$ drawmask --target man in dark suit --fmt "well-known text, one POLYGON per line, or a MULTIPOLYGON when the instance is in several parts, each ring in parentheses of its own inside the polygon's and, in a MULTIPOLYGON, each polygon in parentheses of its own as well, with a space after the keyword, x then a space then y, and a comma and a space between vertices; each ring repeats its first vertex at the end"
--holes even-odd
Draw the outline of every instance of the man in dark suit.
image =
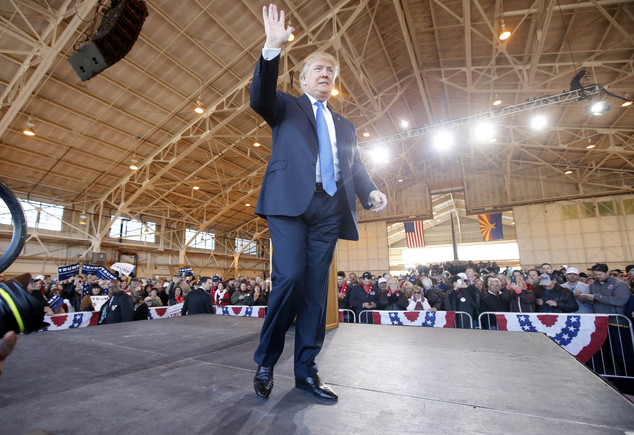
POLYGON ((209 277, 202 277, 198 288, 188 293, 185 298, 181 312, 181 316, 206 313, 213 314, 213 308, 212 297, 209 292, 212 285, 212 279, 209 277))
POLYGON ((372 181, 360 158, 354 126, 346 119, 330 110, 326 103, 332 91, 338 68, 335 58, 325 53, 315 53, 307 58, 299 79, 305 94, 299 97, 276 91, 281 48, 294 29, 284 27, 284 12, 271 5, 262 9, 267 41, 255 70, 251 90, 251 107, 272 127, 273 141, 272 154, 266 170, 255 213, 267 219, 273 247, 272 272, 272 289, 258 347, 253 358, 258 365, 254 381, 256 395, 268 398, 273 387, 273 369, 283 350, 285 334, 296 316, 294 367, 297 388, 306 390, 323 399, 336 400, 338 396, 319 379, 315 362, 324 340, 329 269, 337 239, 358 240, 355 194, 365 208, 379 211, 385 208, 387 200, 372 181))
POLYGON ((108 285, 108 292, 110 299, 101 306, 98 324, 108 324, 132 321, 134 309, 131 297, 121 290, 119 280, 113 280, 108 285))

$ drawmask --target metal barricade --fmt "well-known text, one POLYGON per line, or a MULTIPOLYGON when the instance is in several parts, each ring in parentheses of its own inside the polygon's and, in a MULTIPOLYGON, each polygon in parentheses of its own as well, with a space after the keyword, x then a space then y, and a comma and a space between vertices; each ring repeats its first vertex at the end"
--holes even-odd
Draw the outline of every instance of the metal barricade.
MULTIPOLYGON (((634 378, 634 333, 631 320, 622 314, 587 314, 565 313, 530 313, 534 314, 549 314, 571 316, 608 317, 608 329, 604 344, 585 364, 600 376, 613 378, 634 378)), ((517 315, 523 313, 495 312, 483 312, 478 317, 480 329, 498 329, 496 314, 513 314, 517 315)))
POLYGON ((589 367, 596 373, 604 377, 615 378, 634 378, 634 335, 632 329, 632 322, 626 316, 618 314, 608 315, 608 334, 602 348, 585 364, 589 367))
MULTIPOLYGON (((431 310, 408 310, 404 311, 388 310, 364 310, 359 313, 358 318, 358 323, 372 324, 374 323, 372 313, 393 313, 397 314, 404 313, 422 313, 435 312, 431 310)), ((473 319, 469 313, 460 311, 451 312, 445 311, 435 311, 438 313, 454 313, 454 328, 473 329, 473 319)), ((408 321, 407 317, 399 324, 415 326, 429 326, 433 327, 437 325, 426 325, 422 324, 416 325, 416 323, 408 321)), ((395 325, 400 323, 391 323, 395 325)))
POLYGON ((339 322, 342 323, 356 323, 356 316, 353 310, 349 309, 339 309, 339 322))

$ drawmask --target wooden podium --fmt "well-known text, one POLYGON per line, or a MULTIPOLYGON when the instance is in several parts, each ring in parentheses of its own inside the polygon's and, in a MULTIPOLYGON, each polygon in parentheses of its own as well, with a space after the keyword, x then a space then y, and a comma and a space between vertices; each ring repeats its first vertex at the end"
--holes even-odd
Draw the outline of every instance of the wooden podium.
POLYGON ((336 247, 330 267, 328 295, 327 305, 326 330, 335 328, 339 326, 338 299, 337 267, 337 255, 338 247, 336 247))

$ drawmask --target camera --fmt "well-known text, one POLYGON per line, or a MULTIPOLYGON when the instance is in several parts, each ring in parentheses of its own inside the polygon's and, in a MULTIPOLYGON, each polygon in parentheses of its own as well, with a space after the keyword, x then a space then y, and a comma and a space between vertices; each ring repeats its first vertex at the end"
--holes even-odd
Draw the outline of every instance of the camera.
POLYGON ((42 303, 37 300, 27 292, 26 288, 31 279, 31 274, 23 274, 16 278, 6 281, 0 281, 0 339, 7 332, 12 330, 18 333, 28 333, 37 331, 49 325, 49 324, 43 321, 44 317, 44 307, 42 303))

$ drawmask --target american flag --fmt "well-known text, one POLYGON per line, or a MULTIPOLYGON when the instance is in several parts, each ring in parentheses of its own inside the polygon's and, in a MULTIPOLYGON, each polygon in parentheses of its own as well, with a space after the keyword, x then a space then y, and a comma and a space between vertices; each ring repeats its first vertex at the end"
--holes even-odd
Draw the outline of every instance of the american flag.
POLYGON ((415 221, 413 222, 405 222, 404 225, 406 237, 407 245, 408 248, 423 248, 425 245, 424 238, 423 225, 423 221, 415 221))

